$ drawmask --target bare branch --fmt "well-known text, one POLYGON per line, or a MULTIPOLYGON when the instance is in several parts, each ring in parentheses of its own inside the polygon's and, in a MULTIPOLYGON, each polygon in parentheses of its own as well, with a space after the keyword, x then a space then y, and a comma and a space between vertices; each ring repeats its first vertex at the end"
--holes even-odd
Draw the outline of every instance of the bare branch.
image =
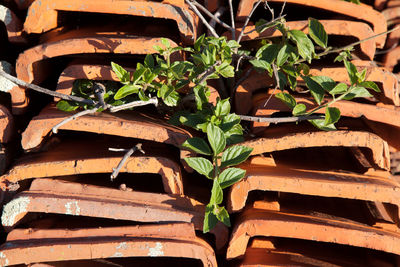
POLYGON ((263 0, 258 0, 254 6, 253 7, 250 13, 246 19, 246 20, 242 28, 239 36, 237 40, 237 41, 239 44, 243 36, 244 31, 247 26, 249 22, 251 17, 258 6, 262 1, 263 0))
POLYGON ((232 0, 227 1, 229 2, 229 6, 231 22, 232 28, 231 26, 232 38, 234 40, 236 40, 235 31, 236 31, 235 28, 235 22, 234 13, 233 9, 232 0))
POLYGON ((248 69, 244 75, 240 78, 232 89, 231 96, 231 98, 233 98, 235 93, 237 89, 243 81, 247 79, 252 71, 253 69, 252 67, 248 69))
POLYGON ((281 10, 279 16, 280 18, 282 16, 286 5, 286 0, 285 0, 281 8, 281 10))
POLYGON ((199 75, 198 78, 200 78, 200 81, 195 85, 198 85, 202 83, 215 71, 215 67, 220 64, 222 63, 219 61, 216 62, 210 67, 199 75))
POLYGON ((267 100, 264 104, 264 106, 265 108, 271 99, 275 94, 277 88, 280 89, 279 78, 279 77, 276 65, 274 64, 272 64, 274 76, 275 76, 276 85, 273 91, 270 95, 267 100))
POLYGON ((59 128, 63 125, 75 119, 85 115, 90 114, 96 113, 96 112, 100 107, 100 105, 96 105, 96 107, 92 109, 83 110, 83 111, 76 113, 73 115, 65 119, 53 127, 52 130, 53 133, 57 133, 59 128))
POLYGON ((41 87, 40 86, 25 82, 7 73, 2 70, 0 70, 0 75, 20 86, 32 89, 33 90, 52 96, 57 97, 64 100, 73 101, 88 105, 94 105, 96 104, 93 100, 89 99, 82 98, 80 97, 67 95, 41 87))
MULTIPOLYGON (((285 17, 287 15, 285 14, 283 15, 278 17, 270 21, 259 26, 260 27, 266 27, 270 25, 273 26, 275 22, 285 17)), ((253 32, 258 30, 256 28, 252 30, 243 34, 244 35, 248 35, 253 32)))
POLYGON ((277 124, 278 123, 297 122, 301 121, 318 119, 322 119, 325 117, 321 115, 304 116, 292 117, 280 117, 276 118, 264 117, 257 117, 253 116, 237 115, 239 116, 241 120, 246 121, 258 122, 273 123, 277 124))
POLYGON ((215 31, 209 24, 203 16, 192 2, 192 0, 185 0, 185 1, 191 8, 193 10, 203 23, 210 31, 214 37, 218 38, 219 36, 215 31))
POLYGON ((119 106, 111 107, 110 106, 109 111, 113 113, 123 110, 129 109, 135 107, 143 106, 152 104, 156 106, 158 105, 158 100, 156 97, 152 97, 154 98, 151 98, 147 101, 135 101, 125 104, 119 106))
POLYGON ((271 20, 274 20, 275 18, 275 16, 274 9, 273 9, 269 6, 268 1, 265 1, 264 4, 264 8, 266 8, 270 11, 271 15, 271 20))
POLYGON ((107 105, 104 100, 104 96, 106 92, 106 89, 104 85, 96 82, 93 87, 93 91, 97 98, 100 106, 105 110, 107 109, 107 105))
MULTIPOLYGON (((224 22, 219 19, 219 16, 213 14, 207 9, 202 5, 196 1, 194 0, 188 0, 190 1, 197 7, 207 15, 213 20, 220 24, 224 27, 230 30, 231 30, 231 26, 230 26, 224 22)), ((219 9, 218 8, 219 12, 217 10, 217 13, 222 13, 226 10, 223 7, 219 9)))
POLYGON ((145 154, 145 153, 142 149, 142 145, 143 144, 139 143, 133 147, 126 152, 124 156, 119 163, 117 167, 118 168, 113 168, 113 171, 110 177, 112 182, 116 177, 117 177, 121 169, 124 165, 127 160, 134 152, 138 150, 145 154))
MULTIPOLYGON (((213 16, 219 19, 223 14, 225 12, 225 8, 224 7, 220 7, 213 15, 215 15, 213 16)), ((215 28, 217 21, 213 18, 212 18, 209 23, 213 28, 215 28)), ((210 32, 207 33, 210 35, 210 32)))

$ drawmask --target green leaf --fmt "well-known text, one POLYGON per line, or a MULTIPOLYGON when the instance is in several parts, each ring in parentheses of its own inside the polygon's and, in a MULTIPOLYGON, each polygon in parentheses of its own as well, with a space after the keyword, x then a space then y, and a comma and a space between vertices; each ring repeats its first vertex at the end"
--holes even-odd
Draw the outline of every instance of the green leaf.
POLYGON ((340 118, 340 116, 341 114, 339 109, 334 107, 327 107, 325 111, 325 119, 324 124, 325 126, 333 124, 337 122, 340 118))
POLYGON ((281 66, 286 62, 290 55, 290 51, 288 51, 289 47, 286 43, 279 51, 278 55, 277 56, 277 60, 276 62, 277 66, 281 66))
POLYGON ((199 125, 206 123, 206 121, 204 117, 198 114, 186 113, 188 114, 183 114, 179 116, 179 122, 186 126, 191 127, 195 129, 199 130, 199 125))
POLYGON ((141 101, 148 101, 150 99, 145 93, 143 90, 139 90, 139 91, 138 95, 141 101))
POLYGON ((193 91, 195 95, 195 99, 197 107, 198 110, 202 110, 204 104, 210 103, 209 102, 209 98, 210 92, 208 87, 206 86, 198 85, 193 88, 193 91))
POLYGON ((314 40, 315 43, 324 48, 328 48, 327 47, 328 36, 323 26, 318 20, 311 18, 309 18, 309 33, 310 37, 314 40))
POLYGON ((344 60, 344 64, 348 73, 348 75, 352 85, 356 84, 358 81, 357 73, 358 73, 356 66, 352 63, 346 60, 344 60))
POLYGON ((364 81, 366 77, 366 74, 367 70, 365 67, 361 72, 357 72, 356 75, 358 79, 358 83, 360 83, 364 81))
POLYGON ((298 51, 301 57, 306 60, 310 63, 312 59, 312 56, 314 52, 314 46, 312 42, 308 37, 306 34, 301 31, 297 30, 289 30, 288 33, 289 38, 293 40, 296 43, 298 51))
POLYGON ((225 132, 224 131, 227 145, 231 145, 243 142, 244 138, 243 137, 243 129, 241 125, 239 124, 235 124, 229 131, 225 132))
POLYGON ((227 116, 223 116, 221 124, 218 126, 220 127, 222 131, 226 133, 228 131, 232 129, 232 127, 233 127, 239 123, 240 123, 240 117, 236 114, 232 113, 230 114, 225 115, 227 116))
POLYGON ((313 120, 309 120, 309 122, 317 128, 321 130, 328 131, 332 131, 336 130, 336 127, 333 125, 335 124, 325 125, 325 120, 323 119, 315 119, 313 120))
POLYGON ((377 92, 381 92, 381 91, 375 82, 369 81, 364 81, 360 83, 359 82, 359 86, 372 89, 377 92))
POLYGON ((225 224, 226 226, 230 227, 231 225, 229 215, 225 207, 218 207, 217 209, 217 213, 216 215, 218 220, 225 224))
POLYGON ((338 84, 330 91, 329 92, 331 95, 342 94, 346 92, 348 88, 348 86, 344 83, 340 83, 338 84))
POLYGON ((160 95, 164 102, 167 106, 176 106, 179 100, 179 95, 175 90, 173 86, 170 86, 163 84, 160 89, 160 95))
POLYGON ((255 26, 256 30, 258 33, 262 33, 264 31, 269 28, 271 28, 275 26, 275 24, 271 24, 270 22, 263 19, 260 19, 260 20, 256 22, 255 26))
POLYGON ((224 62, 220 65, 215 67, 216 72, 225 78, 227 78, 234 77, 235 73, 234 71, 234 67, 229 64, 230 63, 224 62))
POLYGON ((320 85, 325 91, 329 92, 336 86, 336 82, 331 78, 327 76, 312 76, 311 79, 312 79, 320 85))
POLYGON ((210 144, 214 152, 215 156, 222 152, 225 148, 226 144, 226 139, 224 135, 224 133, 220 128, 216 126, 211 123, 209 123, 207 127, 207 137, 210 144))
POLYGON ((345 100, 350 100, 354 98, 363 97, 373 97, 366 88, 362 87, 356 87, 352 89, 351 89, 349 93, 348 93, 342 98, 345 100))
POLYGON ((219 116, 223 116, 229 114, 231 106, 230 105, 229 98, 227 98, 223 100, 219 100, 218 98, 218 101, 216 105, 215 111, 215 115, 219 117, 219 116))
POLYGON ((195 42, 194 44, 194 48, 196 51, 200 51, 200 49, 203 44, 205 40, 205 34, 204 34, 200 36, 199 36, 195 42))
POLYGON ((283 72, 279 71, 276 73, 278 73, 278 77, 279 87, 281 90, 284 90, 285 86, 286 88, 287 80, 286 76, 283 72))
POLYGON ((245 161, 250 155, 253 150, 254 149, 249 147, 238 145, 236 146, 232 146, 225 150, 223 154, 222 153, 221 164, 221 168, 237 165, 245 161))
POLYGON ((271 66, 267 61, 263 60, 250 60, 249 62, 253 65, 258 72, 261 72, 265 70, 271 70, 271 66))
POLYGON ((129 74, 124 68, 117 64, 113 62, 111 62, 112 69, 113 71, 117 76, 122 83, 125 83, 130 81, 130 76, 129 74))
POLYGON ((242 169, 238 168, 227 168, 219 175, 218 180, 219 178, 219 183, 222 189, 224 189, 234 184, 244 178, 246 171, 242 169))
POLYGON ((121 99, 129 95, 134 94, 139 92, 140 86, 135 85, 131 84, 127 84, 120 88, 114 96, 114 99, 117 100, 121 99))
POLYGON ((302 76, 303 80, 305 81, 308 88, 310 89, 311 93, 318 105, 320 105, 324 98, 325 92, 321 85, 314 80, 310 77, 308 76, 302 76))
POLYGON ((188 158, 184 158, 184 159, 188 165, 199 173, 207 177, 208 178, 212 177, 213 166, 211 162, 207 159, 200 157, 192 157, 188 158))
POLYGON ((189 138, 181 145, 184 147, 190 149, 195 152, 198 153, 205 155, 212 155, 212 153, 211 149, 207 143, 201 138, 197 137, 192 137, 194 138, 189 138))
POLYGON ((161 38, 161 42, 166 48, 170 48, 170 44, 169 40, 165 38, 161 38))
POLYGON ((213 186, 211 192, 210 204, 218 204, 222 203, 223 199, 223 193, 222 189, 219 184, 218 179, 214 179, 213 184, 213 186))
POLYGON ((218 221, 218 218, 213 213, 213 205, 210 205, 210 204, 206 206, 206 210, 203 225, 203 232, 206 233, 210 231, 210 230, 214 228, 218 221))
POLYGON ((265 45, 264 45, 258 50, 256 54, 256 58, 263 60, 270 64, 272 64, 277 57, 278 54, 280 49, 279 45, 275 44, 267 44, 265 45))
POLYGON ((283 102, 289 107, 292 109, 297 105, 296 101, 290 94, 281 92, 276 94, 275 93, 275 97, 279 99, 283 102))
POLYGON ((305 114, 306 112, 306 106, 303 104, 297 104, 293 109, 292 114, 295 116, 300 116, 305 114))
POLYGON ((59 110, 69 112, 73 111, 79 108, 79 106, 78 105, 74 105, 70 104, 70 102, 64 100, 60 100, 61 101, 57 102, 57 105, 56 106, 59 110))
POLYGON ((153 67, 154 69, 154 59, 152 55, 151 54, 147 54, 145 58, 144 62, 146 66, 152 69, 153 67))

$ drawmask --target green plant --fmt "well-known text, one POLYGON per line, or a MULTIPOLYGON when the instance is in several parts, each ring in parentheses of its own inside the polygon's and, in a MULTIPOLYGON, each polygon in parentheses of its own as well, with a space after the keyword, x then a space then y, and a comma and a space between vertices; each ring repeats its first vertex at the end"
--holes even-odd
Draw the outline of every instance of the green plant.
MULTIPOLYGON (((236 145, 243 140, 243 129, 240 123, 241 117, 231 111, 230 98, 218 99, 216 105, 212 105, 209 101, 210 92, 207 83, 207 79, 231 78, 235 77, 234 65, 239 67, 241 59, 248 60, 256 70, 267 74, 276 79, 276 89, 281 91, 273 94, 292 109, 292 115, 308 118, 322 108, 326 108, 324 119, 309 119, 310 123, 323 130, 335 130, 335 123, 340 119, 340 110, 331 105, 340 100, 348 100, 358 97, 372 97, 368 89, 380 92, 375 83, 365 80, 366 70, 360 71, 349 61, 351 45, 337 50, 328 46, 328 37, 322 24, 317 20, 309 18, 309 35, 301 31, 287 29, 285 21, 282 17, 271 22, 261 20, 256 23, 256 30, 260 33, 268 28, 275 27, 283 36, 279 39, 264 40, 253 57, 250 51, 239 50, 240 44, 234 40, 228 40, 224 37, 207 37, 203 35, 196 40, 193 47, 171 47, 167 39, 162 39, 162 46, 155 46, 158 55, 147 55, 143 63, 138 63, 134 72, 130 73, 116 63, 111 63, 113 70, 120 80, 122 87, 108 87, 103 97, 108 106, 118 106, 142 101, 144 106, 150 98, 158 97, 164 106, 169 107, 171 115, 170 123, 191 127, 203 133, 204 137, 189 138, 181 146, 203 156, 185 158, 186 163, 197 172, 213 181, 210 200, 206 208, 204 223, 204 232, 210 231, 218 221, 230 226, 229 214, 223 205, 223 190, 245 177, 245 170, 233 167, 245 161, 251 154, 252 148, 236 145), (340 52, 336 60, 344 63, 351 82, 350 86, 343 83, 337 83, 328 76, 310 76, 308 64, 332 52, 340 52), (318 106, 308 111, 305 105, 296 101, 295 91, 300 77, 318 106), (175 53, 186 53, 188 60, 170 60, 175 53), (184 88, 189 92, 185 97, 179 92, 184 88), (187 101, 192 105, 186 105, 187 101)), ((89 87, 89 82, 85 81, 74 87, 73 94, 85 98, 96 99, 89 87)), ((74 102, 60 101, 57 106, 61 109, 69 111, 82 107, 101 111, 98 105, 89 106, 74 102)), ((230 92, 220 91, 220 95, 230 95, 230 92)))

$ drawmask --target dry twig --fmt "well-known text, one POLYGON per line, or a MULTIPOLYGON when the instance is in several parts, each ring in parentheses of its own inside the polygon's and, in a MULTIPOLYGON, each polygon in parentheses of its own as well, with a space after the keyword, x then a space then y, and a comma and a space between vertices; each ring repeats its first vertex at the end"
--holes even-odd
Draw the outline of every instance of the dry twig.
POLYGON ((146 154, 145 153, 142 149, 142 145, 143 144, 139 143, 135 145, 135 146, 128 150, 126 149, 120 150, 122 149, 116 150, 118 149, 109 148, 110 151, 126 151, 125 155, 124 156, 121 160, 116 168, 113 168, 113 171, 110 177, 112 182, 116 177, 117 177, 121 169, 124 165, 127 160, 134 152, 139 150, 142 154, 146 154))

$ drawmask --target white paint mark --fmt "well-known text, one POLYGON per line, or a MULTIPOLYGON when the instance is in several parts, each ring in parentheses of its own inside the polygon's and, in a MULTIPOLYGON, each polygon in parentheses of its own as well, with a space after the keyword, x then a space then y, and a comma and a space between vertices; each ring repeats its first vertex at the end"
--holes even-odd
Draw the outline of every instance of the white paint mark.
POLYGON ((12 200, 4 206, 4 207, 1 219, 3 226, 13 226, 16 218, 19 214, 27 212, 27 209, 30 202, 30 198, 29 197, 25 197, 21 196, 23 197, 18 197, 12 200))
POLYGON ((116 248, 117 250, 121 249, 126 250, 128 247, 126 242, 121 242, 116 248))
POLYGON ((148 256, 153 257, 164 256, 164 253, 162 243, 158 242, 156 242, 156 246, 153 248, 149 248, 149 251, 148 256))
POLYGON ((116 252, 110 257, 123 257, 123 254, 120 252, 116 252))
POLYGON ((12 17, 10 9, 2 5, 0 5, 0 21, 3 21, 5 25, 7 25, 12 21, 12 17))
POLYGON ((66 210, 65 214, 68 215, 73 215, 77 216, 80 215, 80 208, 78 204, 78 201, 72 201, 65 204, 66 210))
POLYGON ((5 252, 0 252, 0 266, 7 266, 9 265, 9 261, 4 253, 5 252))
MULTIPOLYGON (((9 92, 14 86, 18 86, 17 85, 4 77, 1 76, 0 79, 0 91, 7 92, 9 92)), ((0 61, 0 69, 9 74, 13 75, 14 73, 14 71, 13 66, 9 63, 5 61, 0 61)))

